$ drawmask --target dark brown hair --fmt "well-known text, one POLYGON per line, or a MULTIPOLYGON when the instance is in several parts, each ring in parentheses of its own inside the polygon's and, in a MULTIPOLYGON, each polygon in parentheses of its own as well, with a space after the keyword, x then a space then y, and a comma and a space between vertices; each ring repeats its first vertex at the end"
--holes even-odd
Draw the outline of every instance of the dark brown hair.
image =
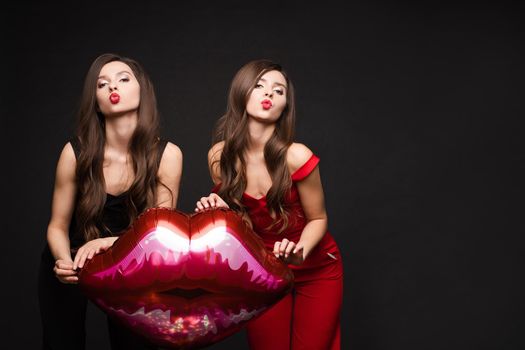
MULTIPOLYGON (((287 85, 286 93, 287 103, 281 115, 277 121, 274 132, 264 147, 264 156, 267 168, 272 180, 272 185, 266 196, 267 207, 280 218, 275 222, 283 221, 282 230, 286 227, 288 220, 283 203, 284 196, 290 189, 292 183, 286 160, 287 149, 293 143, 295 123, 295 102, 293 85, 286 73, 279 64, 264 59, 251 61, 240 68, 232 80, 229 92, 226 112, 218 121, 215 128, 212 143, 225 141, 220 158, 220 170, 221 186, 218 193, 234 210, 245 212, 241 199, 247 185, 244 154, 247 146, 249 137, 246 105, 252 91, 263 74, 273 70, 278 71, 285 77, 287 85)), ((215 167, 213 162, 210 166, 210 172, 215 167)))
POLYGON ((106 198, 105 182, 103 172, 104 148, 106 139, 105 128, 105 119, 98 106, 96 96, 97 82, 101 69, 105 64, 115 61, 123 62, 130 67, 140 86, 140 103, 138 109, 138 121, 130 142, 129 147, 135 178, 126 195, 125 202, 130 223, 146 208, 154 205, 156 201, 156 186, 160 182, 157 176, 158 164, 160 155, 158 151, 159 133, 159 116, 154 89, 149 77, 140 64, 132 59, 109 53, 101 55, 94 60, 86 74, 78 115, 76 135, 80 143, 80 155, 77 161, 76 177, 78 190, 77 194, 76 215, 78 227, 83 233, 86 241, 99 237, 100 231, 107 228, 102 226, 102 213, 106 198))

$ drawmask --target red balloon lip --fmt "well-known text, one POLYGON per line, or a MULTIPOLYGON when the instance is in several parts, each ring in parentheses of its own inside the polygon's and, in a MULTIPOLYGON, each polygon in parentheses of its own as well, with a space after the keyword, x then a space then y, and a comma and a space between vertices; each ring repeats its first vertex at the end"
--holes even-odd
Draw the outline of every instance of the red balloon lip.
POLYGON ((190 215, 166 208, 153 208, 144 212, 110 249, 88 261, 79 274, 79 284, 85 294, 105 311, 151 339, 153 333, 160 332, 155 338, 159 345, 182 346, 191 337, 190 347, 200 344, 209 344, 209 336, 218 330, 226 336, 232 333, 232 323, 246 322, 256 316, 291 290, 293 283, 293 274, 287 266, 266 250, 262 239, 252 234, 239 216, 229 209, 216 209, 190 215), (197 332, 187 339, 188 334, 165 334, 160 330, 180 322, 197 332), (205 331, 194 330, 204 325, 213 325, 205 331))
MULTIPOLYGON (((128 231, 116 241, 112 249, 121 253, 112 255, 102 254, 103 259, 92 259, 82 272, 89 270, 89 273, 81 273, 80 277, 84 279, 89 288, 103 288, 107 291, 111 290, 118 292, 129 290, 136 292, 144 289, 162 291, 179 288, 187 289, 196 287, 208 290, 235 290, 240 287, 246 292, 266 292, 278 290, 289 281, 278 276, 283 272, 282 264, 277 258, 265 261, 266 267, 257 262, 264 259, 259 252, 264 246, 261 240, 259 249, 250 249, 238 236, 237 232, 242 230, 240 223, 232 227, 227 225, 225 216, 234 214, 226 212, 212 217, 216 220, 210 221, 210 216, 203 213, 193 214, 191 237, 187 238, 184 234, 190 229, 174 225, 168 216, 184 216, 190 221, 187 215, 160 208, 155 210, 151 209, 137 220, 134 226, 143 234, 134 236, 133 242, 127 242, 131 236, 128 231), (120 249, 121 245, 126 245, 126 249, 120 249), (210 280, 210 274, 215 277, 210 280), (154 213, 162 215, 156 217, 154 213)), ((230 216, 228 223, 235 222, 230 216)))
POLYGON ((197 336, 203 334, 206 328, 213 332, 223 332, 226 337, 234 332, 227 328, 232 324, 247 321, 257 316, 268 307, 261 302, 250 305, 239 303, 238 298, 234 296, 222 295, 211 295, 199 297, 194 300, 182 298, 176 296, 162 295, 150 295, 144 300, 144 304, 137 304, 132 296, 119 297, 116 301, 109 298, 104 299, 101 303, 111 316, 122 320, 128 327, 132 327, 144 336, 156 338, 159 346, 170 348, 175 344, 182 348, 199 348, 209 344, 205 337, 200 338, 197 336), (187 332, 173 333, 164 331, 171 329, 177 324, 187 329, 187 332), (157 323, 155 327, 137 327, 138 324, 144 324, 151 319, 155 319, 157 323), (202 310, 208 310, 203 314, 202 310))
POLYGON ((120 100, 120 95, 118 93, 114 92, 110 94, 109 99, 112 104, 118 104, 120 100))

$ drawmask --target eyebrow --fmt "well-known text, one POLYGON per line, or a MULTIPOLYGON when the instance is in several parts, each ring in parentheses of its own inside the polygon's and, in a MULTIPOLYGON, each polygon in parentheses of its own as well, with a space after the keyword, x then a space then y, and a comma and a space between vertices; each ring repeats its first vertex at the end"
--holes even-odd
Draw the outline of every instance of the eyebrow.
MULTIPOLYGON (((274 82, 274 85, 278 85, 283 87, 286 88, 288 87, 284 84, 278 82, 274 82)), ((263 78, 260 78, 259 81, 262 81, 267 82, 267 80, 263 78)))
MULTIPOLYGON (((132 75, 131 73, 125 70, 123 71, 121 71, 116 74, 119 75, 123 73, 128 73, 126 74, 132 75)), ((98 79, 107 78, 107 76, 106 75, 102 75, 98 77, 98 79)))

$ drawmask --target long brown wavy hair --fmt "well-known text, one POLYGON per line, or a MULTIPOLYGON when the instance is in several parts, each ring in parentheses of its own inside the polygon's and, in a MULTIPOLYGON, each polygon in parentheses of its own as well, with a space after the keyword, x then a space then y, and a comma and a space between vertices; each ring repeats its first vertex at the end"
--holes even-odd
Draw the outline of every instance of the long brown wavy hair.
POLYGON ((123 62, 130 67, 140 86, 140 103, 138 109, 138 121, 130 142, 129 151, 135 176, 134 180, 126 194, 125 201, 130 223, 145 209, 156 204, 156 186, 160 181, 157 176, 158 164, 160 155, 158 151, 159 133, 159 115, 154 88, 150 79, 139 63, 132 59, 107 52, 96 58, 89 68, 85 80, 77 120, 76 135, 80 143, 80 154, 77 160, 76 176, 78 192, 75 212, 78 228, 83 234, 86 241, 100 237, 100 230, 109 230, 101 224, 103 209, 106 199, 105 181, 103 173, 104 150, 106 138, 105 127, 105 117, 100 111, 96 97, 97 82, 101 69, 105 64, 115 61, 123 62))
MULTIPOLYGON (((220 158, 220 170, 221 186, 217 194, 229 204, 231 208, 245 213, 245 209, 240 200, 247 186, 246 171, 246 166, 244 154, 249 140, 248 121, 246 106, 251 93, 257 83, 266 72, 275 70, 280 72, 285 77, 287 85, 286 93, 287 103, 281 115, 277 121, 276 126, 272 135, 265 145, 264 150, 265 162, 273 183, 266 196, 267 208, 279 218, 272 226, 280 222, 283 224, 279 232, 286 228, 288 221, 287 211, 283 204, 284 197, 290 189, 292 183, 286 160, 287 149, 293 143, 295 123, 295 101, 293 85, 286 73, 279 64, 265 59, 251 61, 241 67, 232 80, 229 91, 226 113, 219 119, 215 127, 212 142, 214 144, 220 141, 225 141, 220 158)), ((210 172, 215 167, 216 163, 211 163, 210 172)))

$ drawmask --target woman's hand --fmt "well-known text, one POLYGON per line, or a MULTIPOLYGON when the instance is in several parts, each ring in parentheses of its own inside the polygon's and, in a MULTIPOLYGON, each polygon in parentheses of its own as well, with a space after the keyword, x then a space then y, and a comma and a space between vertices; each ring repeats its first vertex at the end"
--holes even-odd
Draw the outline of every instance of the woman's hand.
POLYGON ((73 261, 69 260, 59 259, 55 261, 55 265, 53 269, 56 277, 58 278, 60 282, 67 284, 74 284, 78 283, 78 279, 77 272, 73 268, 73 261))
POLYGON ((118 237, 107 237, 105 238, 100 238, 92 240, 86 243, 81 247, 77 251, 73 264, 73 270, 84 267, 85 261, 91 259, 95 255, 105 251, 111 247, 118 237))
POLYGON ((221 197, 214 193, 209 193, 211 194, 207 197, 202 197, 196 204, 195 212, 200 212, 206 210, 204 209, 213 208, 221 208, 219 207, 229 208, 228 204, 224 201, 221 197))
POLYGON ((300 242, 296 244, 286 238, 281 241, 275 242, 274 247, 273 253, 277 258, 281 258, 285 263, 295 265, 301 265, 304 260, 303 244, 300 242))

